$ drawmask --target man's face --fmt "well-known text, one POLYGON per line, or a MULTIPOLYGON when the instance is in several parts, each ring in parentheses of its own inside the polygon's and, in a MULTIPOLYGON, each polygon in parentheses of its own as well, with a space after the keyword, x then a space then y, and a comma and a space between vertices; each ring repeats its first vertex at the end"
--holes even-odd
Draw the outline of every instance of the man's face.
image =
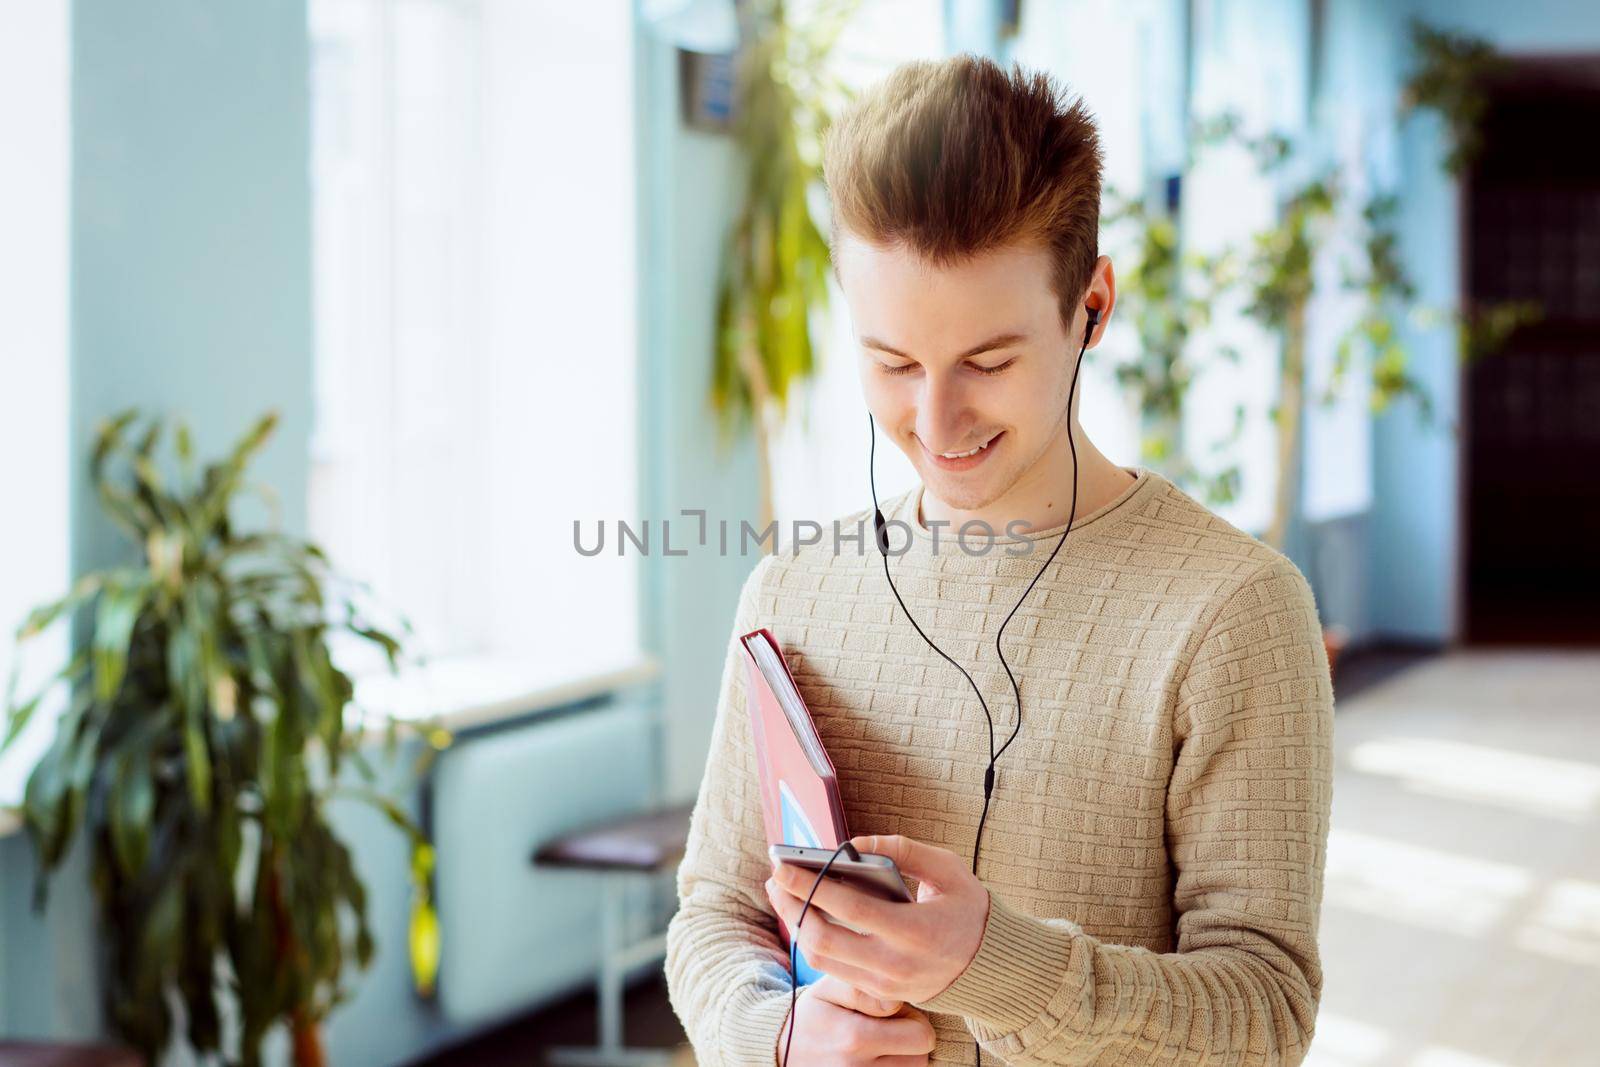
MULTIPOLYGON (((859 366, 865 399, 878 426, 911 459, 927 490, 954 510, 975 512, 1005 497, 1053 449, 1067 450, 1069 387, 1078 348, 1061 323, 1058 298, 1050 288, 1051 260, 1042 248, 1014 244, 949 268, 935 268, 907 248, 881 248, 842 232, 835 248, 836 263, 860 348, 859 366)), ((1081 341, 1084 319, 1080 308, 1076 328, 1081 341)))

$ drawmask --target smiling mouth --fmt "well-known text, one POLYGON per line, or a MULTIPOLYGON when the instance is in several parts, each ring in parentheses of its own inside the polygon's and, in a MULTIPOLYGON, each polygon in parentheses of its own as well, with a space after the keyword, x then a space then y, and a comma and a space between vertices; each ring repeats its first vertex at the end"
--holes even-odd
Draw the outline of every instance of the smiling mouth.
POLYGON ((939 457, 947 459, 960 459, 975 455, 988 448, 1000 434, 996 433, 979 445, 969 450, 964 451, 933 453, 939 457))
POLYGON ((988 454, 1004 435, 1005 431, 996 431, 989 438, 973 448, 946 452, 933 452, 917 437, 918 442, 929 462, 941 470, 952 472, 959 472, 971 469, 985 462, 988 454))

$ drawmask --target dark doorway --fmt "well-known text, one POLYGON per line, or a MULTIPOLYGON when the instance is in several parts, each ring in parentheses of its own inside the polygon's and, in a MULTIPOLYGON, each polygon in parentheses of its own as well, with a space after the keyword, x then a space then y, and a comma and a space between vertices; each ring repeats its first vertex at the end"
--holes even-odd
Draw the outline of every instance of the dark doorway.
POLYGON ((1464 182, 1463 286, 1469 306, 1481 309, 1511 301, 1533 301, 1543 310, 1539 321, 1519 327, 1499 351, 1469 364, 1463 373, 1464 639, 1479 643, 1600 644, 1600 141, 1600 59, 1523 62, 1495 86, 1483 131, 1483 148, 1464 182))

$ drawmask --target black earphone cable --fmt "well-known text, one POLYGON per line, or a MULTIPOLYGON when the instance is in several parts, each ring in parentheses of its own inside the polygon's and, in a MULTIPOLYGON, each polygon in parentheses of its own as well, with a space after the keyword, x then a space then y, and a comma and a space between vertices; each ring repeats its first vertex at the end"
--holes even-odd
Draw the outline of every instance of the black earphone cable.
POLYGON ((837 847, 818 873, 797 918, 795 928, 790 934, 790 948, 789 957, 791 984, 791 1005, 788 1022, 788 1030, 781 1067, 786 1067, 796 1023, 797 989, 797 951, 799 931, 817 889, 831 867, 841 853, 846 853, 854 860, 859 861, 860 855, 850 840, 846 840, 837 847))
POLYGON ((869 411, 869 480, 874 506, 874 526, 886 579, 906 618, 931 649, 959 671, 972 689, 985 714, 989 731, 989 761, 984 778, 984 804, 976 830, 972 871, 976 874, 982 834, 993 790, 995 763, 1020 732, 1022 709, 1020 685, 1004 655, 1002 641, 1005 629, 1063 546, 1075 520, 1078 492, 1078 463, 1074 439, 1071 429, 1071 413, 1083 357, 1099 316, 1090 308, 1089 321, 1074 369, 1067 405, 1068 437, 1073 463, 1073 484, 1069 516, 1065 529, 1051 552, 998 629, 995 641, 997 654, 1011 684, 1017 704, 1017 718, 1010 735, 997 753, 994 747, 994 729, 992 715, 980 689, 965 668, 936 645, 915 621, 893 581, 889 566, 886 521, 882 514, 875 486, 875 424, 869 411))
MULTIPOLYGON (((1075 519, 1078 496, 1078 462, 1072 428, 1072 408, 1082 361, 1099 319, 1098 309, 1089 308, 1087 326, 1074 368, 1067 404, 1068 437, 1073 463, 1071 507, 1066 527, 1053 549, 998 629, 995 641, 997 654, 1011 684, 1017 704, 1016 722, 1010 735, 997 753, 994 746, 994 722, 982 692, 966 669, 929 638, 911 614, 893 581, 889 566, 886 521, 882 513, 875 485, 876 425, 869 410, 869 481, 873 502, 875 539, 882 559, 886 581, 907 619, 929 647, 962 674, 978 699, 986 718, 989 736, 989 759, 984 778, 984 800, 975 835, 972 871, 976 875, 982 836, 994 787, 996 762, 1019 734, 1022 718, 1022 702, 1019 683, 1005 657, 1001 643, 1005 629, 1065 543, 1075 519)), ((790 936, 791 1007, 784 1053, 780 1067, 786 1067, 795 1024, 794 1014, 797 1001, 797 973, 796 952, 799 930, 818 886, 840 852, 848 850, 854 858, 858 857, 848 841, 839 846, 817 875, 790 936)), ((975 1064, 981 1063, 981 1046, 974 1040, 975 1064)))

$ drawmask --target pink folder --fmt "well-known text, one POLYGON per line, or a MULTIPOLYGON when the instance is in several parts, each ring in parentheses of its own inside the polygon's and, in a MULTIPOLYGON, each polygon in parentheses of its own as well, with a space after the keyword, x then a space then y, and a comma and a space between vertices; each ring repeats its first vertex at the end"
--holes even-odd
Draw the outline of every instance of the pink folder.
MULTIPOLYGON (((760 779, 764 825, 768 844, 785 844, 833 849, 850 837, 840 796, 835 771, 773 635, 763 628, 744 635, 747 703, 760 779)), ((819 974, 803 964, 802 983, 819 974)), ((789 933, 780 919, 786 942, 789 933)))

